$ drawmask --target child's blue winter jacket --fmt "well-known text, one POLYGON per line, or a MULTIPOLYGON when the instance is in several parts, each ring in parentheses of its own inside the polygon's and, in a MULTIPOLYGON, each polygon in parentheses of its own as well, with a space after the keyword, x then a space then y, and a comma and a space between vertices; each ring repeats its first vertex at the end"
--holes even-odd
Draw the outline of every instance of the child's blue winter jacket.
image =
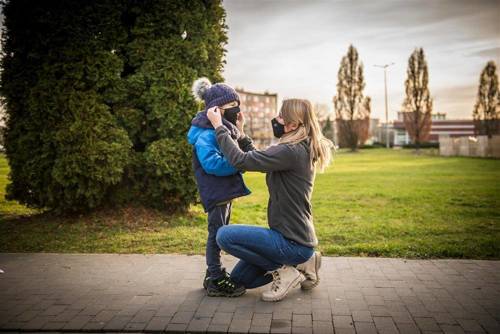
MULTIPOLYGON (((217 203, 222 202, 250 194, 250 190, 245 185, 241 172, 232 166, 225 158, 220 150, 216 140, 215 131, 209 120, 205 111, 198 113, 192 121, 187 137, 190 144, 193 145, 193 168, 200 196, 205 212, 211 210, 217 203)), ((223 119, 224 125, 230 129, 233 138, 237 139, 237 133, 238 131, 234 125, 223 119)))

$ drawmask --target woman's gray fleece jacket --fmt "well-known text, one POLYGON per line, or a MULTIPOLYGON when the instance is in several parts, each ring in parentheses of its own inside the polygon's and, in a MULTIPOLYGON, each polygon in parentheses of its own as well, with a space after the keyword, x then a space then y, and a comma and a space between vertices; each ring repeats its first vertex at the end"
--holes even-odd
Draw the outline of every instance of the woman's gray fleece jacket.
POLYGON ((224 125, 216 127, 216 135, 219 146, 226 159, 236 168, 243 171, 258 171, 266 173, 266 182, 269 190, 268 213, 268 223, 270 228, 279 231, 286 238, 308 247, 315 247, 318 243, 313 223, 311 203, 311 198, 315 173, 310 166, 309 139, 304 140, 296 144, 280 144, 271 146, 264 150, 256 150, 249 138, 245 137, 238 140, 242 148, 246 146, 247 150, 242 151, 235 140, 231 138, 229 131, 224 125))

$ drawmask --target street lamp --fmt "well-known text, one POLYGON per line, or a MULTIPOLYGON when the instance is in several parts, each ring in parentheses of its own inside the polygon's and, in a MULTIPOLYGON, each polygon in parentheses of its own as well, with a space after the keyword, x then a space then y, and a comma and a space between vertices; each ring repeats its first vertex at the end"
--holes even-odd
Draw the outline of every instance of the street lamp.
POLYGON ((386 148, 390 148, 389 141, 388 122, 388 108, 387 89, 387 75, 386 77, 387 68, 395 64, 393 61, 392 63, 383 65, 373 65, 376 67, 383 68, 384 70, 384 78, 385 98, 385 116, 386 120, 385 124, 386 138, 386 148))

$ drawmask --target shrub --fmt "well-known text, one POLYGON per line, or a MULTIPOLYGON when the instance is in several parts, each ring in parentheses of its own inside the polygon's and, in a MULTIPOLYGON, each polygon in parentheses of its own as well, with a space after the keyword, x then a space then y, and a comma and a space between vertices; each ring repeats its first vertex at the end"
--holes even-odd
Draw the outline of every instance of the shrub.
MULTIPOLYGON (((422 142, 419 144, 419 148, 439 148, 439 142, 422 142)), ((409 144, 405 144, 401 146, 404 148, 409 148, 414 149, 418 147, 415 144, 411 143, 409 144)))
POLYGON ((10 0, 3 7, 5 17, 2 45, 3 52, 0 94, 4 97, 6 116, 5 148, 10 167, 10 182, 7 187, 7 198, 37 208, 45 208, 59 212, 83 211, 107 204, 138 202, 157 208, 183 210, 196 200, 196 189, 191 170, 191 152, 186 141, 186 134, 190 121, 199 107, 190 94, 191 83, 200 75, 220 82, 226 38, 225 14, 220 1, 170 1, 94 0, 82 2, 76 0, 35 2, 27 0, 10 0))

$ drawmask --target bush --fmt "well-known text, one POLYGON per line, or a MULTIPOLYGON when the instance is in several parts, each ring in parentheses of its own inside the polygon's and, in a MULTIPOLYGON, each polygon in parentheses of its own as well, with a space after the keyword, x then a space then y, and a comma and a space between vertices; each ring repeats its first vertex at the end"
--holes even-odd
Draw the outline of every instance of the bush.
POLYGON ((377 142, 373 142, 375 143, 369 145, 367 144, 361 145, 360 148, 363 149, 381 148, 385 148, 386 146, 385 144, 377 142))
MULTIPOLYGON (((426 148, 439 148, 439 142, 423 142, 421 143, 420 143, 419 147, 423 149, 426 148)), ((415 149, 416 147, 416 145, 412 143, 408 144, 406 144, 402 145, 403 148, 408 149, 415 149)))
POLYGON ((138 202, 157 208, 183 210, 196 200, 196 189, 191 170, 191 151, 186 141, 186 134, 190 121, 199 107, 190 94, 191 83, 200 75, 220 82, 226 36, 223 9, 219 1, 171 1, 95 0, 82 2, 77 0, 36 2, 27 0, 11 0, 3 6, 5 18, 2 44, 4 55, 2 60, 1 89, 7 116, 5 139, 6 152, 10 167, 10 183, 7 187, 7 198, 37 208, 45 208, 59 212, 83 211, 107 204, 138 202), (187 38, 181 36, 186 30, 187 38))

